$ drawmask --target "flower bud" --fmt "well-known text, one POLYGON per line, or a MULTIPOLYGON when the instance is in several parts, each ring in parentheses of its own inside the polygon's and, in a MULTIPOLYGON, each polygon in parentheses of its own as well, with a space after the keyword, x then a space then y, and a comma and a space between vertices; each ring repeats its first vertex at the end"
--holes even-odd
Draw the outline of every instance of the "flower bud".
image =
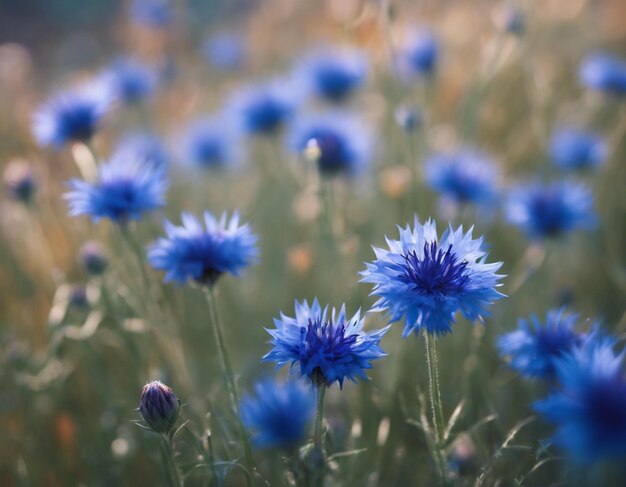
POLYGON ((84 309, 89 307, 89 301, 88 292, 86 286, 82 284, 73 284, 70 289, 69 294, 69 303, 71 307, 77 308, 84 309))
POLYGON ((178 419, 181 407, 181 403, 172 390, 172 389, 158 381, 154 381, 145 385, 142 391, 140 403, 140 411, 143 418, 151 429, 158 433, 169 434, 173 428, 178 419))
POLYGON ((27 163, 20 160, 16 160, 8 164, 4 174, 4 181, 10 197, 14 200, 27 204, 31 203, 34 197, 37 187, 35 178, 31 168, 27 163))
POLYGON ((89 275, 95 276, 103 274, 106 270, 108 266, 108 259, 102 247, 98 242, 92 241, 86 243, 81 247, 79 255, 79 260, 89 275))
POLYGON ((395 118, 398 125, 406 131, 410 132, 417 129, 421 127, 423 123, 423 114, 421 110, 412 108, 404 105, 401 105, 396 109, 395 114, 395 118))

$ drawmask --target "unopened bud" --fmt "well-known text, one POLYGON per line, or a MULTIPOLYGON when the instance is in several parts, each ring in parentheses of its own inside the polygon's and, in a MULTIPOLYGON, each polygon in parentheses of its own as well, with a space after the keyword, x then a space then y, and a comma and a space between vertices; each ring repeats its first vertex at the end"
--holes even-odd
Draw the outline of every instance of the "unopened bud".
POLYGON ((154 381, 145 385, 142 391, 140 403, 140 411, 143 418, 151 429, 158 433, 169 434, 175 425, 178 419, 181 407, 181 403, 172 390, 172 389, 158 381, 154 381))

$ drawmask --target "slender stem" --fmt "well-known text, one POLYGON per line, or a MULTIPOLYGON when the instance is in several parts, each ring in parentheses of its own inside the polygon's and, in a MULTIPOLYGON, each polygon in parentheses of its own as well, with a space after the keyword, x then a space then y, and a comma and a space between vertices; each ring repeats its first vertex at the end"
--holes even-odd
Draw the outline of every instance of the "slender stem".
POLYGON ((320 223, 321 229, 321 236, 323 245, 326 255, 325 255, 329 262, 333 261, 335 248, 333 223, 334 209, 334 200, 332 180, 328 179, 320 175, 320 190, 323 207, 322 208, 321 219, 320 223))
POLYGON ((447 484, 449 480, 447 469, 447 463, 443 449, 445 440, 445 424, 441 399, 438 368, 436 349, 436 339, 429 336, 427 330, 424 330, 424 335, 427 351, 426 355, 429 380, 429 389, 433 424, 435 428, 436 436, 436 443, 435 447, 437 456, 436 461, 440 471, 441 481, 443 485, 447 484))
POLYGON ((166 469, 168 473, 169 481, 170 485, 177 487, 183 487, 183 482, 178 467, 176 463, 174 451, 171 438, 167 434, 162 434, 161 437, 163 445, 162 451, 166 469))
POLYGON ((237 417, 241 442, 243 443, 246 466, 249 472, 251 476, 254 470, 254 466, 251 449, 247 432, 241 418, 239 406, 239 398, 230 359, 223 335, 220 317, 217 308, 217 302, 213 285, 208 285, 203 287, 207 300, 213 326, 214 337, 217 345, 228 388, 231 407, 237 417))
POLYGON ((433 423, 435 427, 437 435, 437 442, 440 446, 444 440, 444 431, 445 427, 439 383, 435 338, 429 336, 428 332, 424 329, 424 334, 427 351, 427 364, 429 379, 429 387, 431 406, 431 410, 433 418, 433 423))
POLYGON ((323 419, 323 413, 326 390, 327 389, 326 385, 320 385, 317 389, 317 397, 316 412, 315 421, 314 440, 314 444, 315 448, 321 452, 323 451, 322 441, 323 419))

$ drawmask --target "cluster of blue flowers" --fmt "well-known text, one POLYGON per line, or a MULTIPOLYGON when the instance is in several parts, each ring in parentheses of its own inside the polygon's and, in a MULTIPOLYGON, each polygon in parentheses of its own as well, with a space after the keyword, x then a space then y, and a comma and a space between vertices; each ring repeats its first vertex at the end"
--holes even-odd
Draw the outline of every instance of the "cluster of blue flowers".
MULTIPOLYGON (((450 226, 439 236, 434 220, 422 223, 415 217, 413 226, 399 227, 399 239, 386 238, 387 248, 373 247, 375 257, 360 274, 362 282, 374 285, 370 294, 378 298, 369 312, 384 312, 390 324, 368 332, 360 310, 350 317, 344 304, 337 310, 316 300, 296 301, 293 318, 281 312, 269 332, 271 349, 261 360, 292 367, 299 378, 320 392, 336 384, 366 380, 373 361, 386 356, 380 344, 392 323, 404 322, 403 335, 439 337, 452 333, 457 319, 483 323, 492 305, 501 298, 501 262, 489 262, 484 237, 474 238, 474 230, 450 226)), ((276 138, 284 134, 287 149, 313 163, 322 177, 355 176, 369 168, 373 155, 372 133, 358 115, 348 109, 351 100, 367 82, 368 60, 362 52, 348 49, 328 55, 313 51, 288 76, 238 88, 225 103, 223 111, 190 120, 177 141, 177 158, 187 165, 216 169, 240 166, 245 157, 244 136, 276 138), (322 112, 300 110, 305 103, 324 106, 322 112)), ((591 460, 626 453, 626 381, 624 377, 624 353, 615 353, 616 341, 594 328, 586 332, 577 330, 578 316, 554 309, 543 322, 536 317, 520 321, 518 329, 499 338, 498 348, 520 375, 547 380, 554 390, 534 408, 557 426, 554 441, 578 459, 591 460)), ((492 205, 503 197, 506 219, 536 241, 560 237, 578 229, 592 228, 596 222, 591 191, 583 184, 566 181, 526 183, 502 188, 497 164, 484 152, 466 147, 451 153, 433 153, 423 165, 428 186, 454 205, 492 205)), ((71 179, 66 197, 70 216, 87 215, 95 222, 105 218, 125 228, 128 223, 165 206, 170 155, 158 137, 149 133, 136 133, 119 140, 108 162, 98 160, 95 180, 71 179)), ((224 274, 238 275, 259 259, 258 239, 248 224, 240 224, 239 214, 216 216, 206 210, 201 219, 184 211, 181 226, 163 220, 165 235, 148 247, 147 260, 153 269, 164 272, 164 282, 191 283, 211 290, 224 274)), ((40 146, 91 145, 94 136, 115 103, 137 108, 152 97, 159 86, 157 71, 137 60, 118 60, 93 84, 55 95, 34 114, 33 132, 40 146)), ((242 398, 239 412, 256 445, 293 450, 307 437, 314 410, 312 388, 292 381, 282 384, 270 378, 255 385, 255 395, 242 398)), ((608 156, 608 146, 600 136, 579 128, 563 127, 554 132, 547 152, 556 167, 569 171, 598 168, 608 156)), ((431 82, 440 64, 440 47, 432 31, 412 31, 399 51, 394 69, 401 80, 431 82)), ((144 387, 139 408, 147 424, 158 433, 170 434, 180 414, 180 402, 169 387, 155 381, 144 387)), ((580 78, 586 87, 613 96, 626 95, 626 69, 622 62, 606 55, 593 55, 582 64, 580 78)), ((216 69, 239 69, 246 59, 239 40, 225 35, 207 40, 203 54, 216 69)), ((161 28, 173 21, 171 1, 143 1, 131 4, 134 21, 152 28, 161 28)), ((88 243, 80 252, 80 261, 91 276, 103 275, 109 265, 105 254, 98 244, 88 243)), ((6 181, 15 200, 31 200, 35 185, 28 173, 6 181)), ((410 111, 397 114, 407 132, 416 129, 422 121, 418 113, 410 111)), ((523 17, 510 17, 505 28, 518 36, 523 32, 523 17)))
POLYGON ((551 441, 563 448, 578 462, 592 462, 620 456, 626 453, 624 438, 626 431, 626 365, 623 352, 616 354, 616 340, 601 330, 597 324, 593 324, 588 331, 575 330, 579 320, 578 316, 561 309, 549 311, 543 322, 534 315, 530 321, 520 320, 518 329, 499 338, 498 345, 501 355, 507 359, 510 366, 522 376, 548 381, 552 390, 548 397, 533 404, 533 408, 557 428, 551 441))

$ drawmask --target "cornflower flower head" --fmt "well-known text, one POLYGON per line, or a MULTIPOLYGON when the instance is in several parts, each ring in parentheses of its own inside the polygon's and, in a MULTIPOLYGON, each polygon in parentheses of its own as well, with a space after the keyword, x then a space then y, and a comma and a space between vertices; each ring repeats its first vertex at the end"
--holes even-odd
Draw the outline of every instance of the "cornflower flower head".
POLYGON ((371 134, 369 129, 352 116, 342 113, 335 112, 319 115, 310 115, 299 118, 293 123, 287 136, 287 145, 289 149, 298 154, 304 154, 307 159, 315 162, 321 175, 331 177, 339 175, 353 176, 361 172, 368 166, 372 156, 371 134))
POLYGON ((181 408, 181 403, 174 393, 171 388, 158 381, 153 381, 144 386, 141 394, 139 410, 143 418, 150 428, 154 431, 161 434, 170 434, 174 427, 179 417, 181 408))
POLYGON ((103 76, 104 82, 114 98, 127 105, 134 105, 143 102, 154 94, 158 84, 158 75, 156 71, 142 62, 131 58, 121 58, 113 62, 103 76))
POLYGON ((551 159, 556 166, 564 170, 576 170, 596 168, 603 163, 608 154, 608 148, 603 139, 595 134, 571 127, 562 127, 552 135, 549 146, 551 159))
POLYGON ((439 45, 435 36, 430 30, 417 29, 409 33, 403 44, 398 50, 397 62, 396 69, 399 76, 407 82, 411 82, 417 79, 431 77, 435 74, 439 60, 440 55, 439 50, 439 45))
POLYGON ((145 213, 162 207, 168 183, 163 169, 137 159, 128 159, 117 154, 108 162, 100 164, 98 171, 98 179, 94 182, 88 182, 78 179, 74 179, 69 182, 70 191, 64 195, 69 204, 69 216, 89 215, 95 223, 103 218, 107 218, 117 223, 124 224, 129 220, 137 220, 145 213))
POLYGON ((277 79, 253 85, 242 86, 230 99, 226 106, 227 114, 233 116, 243 132, 252 135, 273 135, 279 132, 295 112, 296 106, 295 93, 290 81, 277 79))
POLYGON ((509 366, 524 376, 543 379, 553 379, 556 374, 556 365, 559 359, 581 345, 585 339, 587 335, 577 332, 574 328, 578 320, 578 315, 566 314, 563 309, 549 311, 542 323, 537 316, 532 316, 530 320, 520 319, 517 330, 501 336, 498 340, 498 348, 501 356, 509 358, 509 366))
POLYGON ((578 229, 588 229, 593 227, 596 221, 593 205, 593 196, 587 187, 582 184, 561 181, 547 184, 537 183, 521 185, 511 190, 506 205, 506 215, 509 222, 518 227, 531 238, 536 239, 559 237, 578 229))
POLYGON ((203 117, 190 122, 184 130, 180 137, 180 152, 179 157, 182 163, 205 169, 220 169, 240 166, 243 159, 242 142, 237 132, 228 122, 221 117, 203 117))
POLYGON ((310 91, 319 97, 331 102, 339 102, 346 99, 367 81, 368 63, 365 54, 361 51, 354 49, 337 50, 336 48, 327 48, 313 51, 300 62, 296 68, 297 76, 310 91))
POLYGON ((455 230, 450 226, 438 240, 436 225, 431 219, 422 225, 415 217, 413 230, 408 225, 404 228, 399 227, 400 240, 386 239, 389 250, 373 247, 377 260, 366 264, 366 270, 361 273, 361 281, 374 284, 372 295, 380 296, 372 311, 386 311, 392 323, 404 318, 405 324, 403 336, 408 336, 412 332, 418 334, 424 328, 430 335, 444 335, 452 332, 452 325, 455 321, 455 314, 459 311, 469 320, 481 320, 487 313, 487 307, 503 295, 495 289, 501 285, 498 281, 502 276, 496 273, 503 263, 486 263, 487 253, 483 245, 483 238, 472 239, 472 228, 465 233, 462 226, 455 230))
POLYGON ((113 156, 128 160, 135 160, 150 164, 156 167, 164 167, 168 164, 169 157, 168 153, 160 139, 155 135, 145 132, 135 132, 124 136, 119 142, 115 148, 113 156))
POLYGON ((238 275, 244 269, 256 261, 258 257, 257 237, 252 232, 248 223, 240 226, 238 213, 234 213, 229 220, 225 212, 219 220, 207 210, 204 214, 204 223, 192 214, 182 213, 182 226, 176 226, 165 219, 164 224, 166 237, 159 238, 148 250, 148 260, 153 268, 165 271, 165 282, 175 281, 180 284, 192 280, 203 285, 213 285, 222 274, 227 273, 238 275))
POLYGON ((37 182, 31 166, 26 162, 18 159, 10 162, 6 167, 4 173, 4 184, 7 190, 9 196, 12 200, 20 202, 26 205, 30 204, 34 199, 37 188, 37 182))
POLYGON ((496 197, 497 193, 498 167, 487 155, 475 150, 469 149, 447 154, 436 154, 428 158, 425 163, 426 180, 429 186, 441 194, 445 198, 460 204, 470 203, 477 204, 491 203, 496 197))
POLYGON ((592 90, 602 92, 611 95, 623 96, 626 95, 626 62, 623 60, 611 54, 599 52, 590 55, 582 62, 579 72, 580 79, 583 85, 592 90))
POLYGON ((211 67, 219 71, 233 71, 239 69, 245 64, 246 58, 246 47, 242 35, 235 32, 222 32, 206 39, 202 46, 202 54, 211 67))
POLYGON ((75 88, 63 91, 54 95, 40 106, 33 115, 32 130, 36 140, 41 147, 46 147, 50 146, 60 148, 70 142, 89 142, 98 129, 103 118, 110 109, 113 99, 103 83, 95 81, 75 88))
POLYGON ((272 337, 269 343, 273 345, 272 350, 263 357, 263 361, 275 361, 279 367, 288 364, 294 365, 299 362, 301 376, 306 377, 316 386, 329 386, 337 381, 342 388, 345 378, 355 383, 357 379, 367 379, 366 370, 372 367, 370 361, 386 355, 380 346, 380 342, 388 327, 368 333, 363 330, 364 322, 359 310, 352 318, 347 318, 344 304, 337 315, 335 308, 330 313, 328 305, 322 308, 316 298, 310 306, 306 300, 301 303, 295 301, 295 317, 289 317, 281 313, 279 319, 274 319, 275 329, 267 330, 272 337))
POLYGON ((130 9, 130 15, 132 20, 137 24, 150 28, 159 29, 168 27, 172 22, 174 18, 174 4, 173 0, 133 0, 130 9))
POLYGON ((583 463, 591 463, 596 461, 620 457, 626 454, 626 378, 624 372, 624 351, 618 354, 614 353, 615 339, 606 337, 594 337, 558 360, 555 366, 558 385, 552 391, 548 397, 535 403, 532 407, 557 427, 552 442, 565 450, 573 460, 583 463))
POLYGON ((243 397, 240 404, 241 415, 246 428, 251 431, 253 444, 259 448, 279 448, 289 451, 297 447, 305 440, 313 418, 314 408, 314 395, 310 388, 291 380, 281 384, 274 379, 266 379, 254 384, 254 395, 248 395, 243 397))

